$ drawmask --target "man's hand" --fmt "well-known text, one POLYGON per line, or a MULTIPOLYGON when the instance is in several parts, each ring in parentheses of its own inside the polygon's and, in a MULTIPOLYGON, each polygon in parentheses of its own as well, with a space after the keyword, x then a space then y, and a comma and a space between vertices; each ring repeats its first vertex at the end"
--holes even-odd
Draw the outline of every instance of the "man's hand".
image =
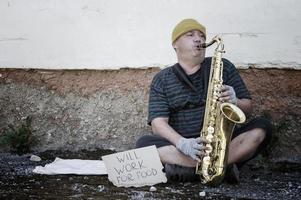
POLYGON ((176 148, 182 152, 184 154, 191 157, 194 160, 201 162, 200 157, 205 154, 204 150, 207 148, 202 144, 207 141, 204 140, 199 137, 197 138, 191 138, 187 139, 182 137, 176 145, 176 148))
POLYGON ((233 87, 227 85, 223 85, 221 88, 221 92, 219 98, 220 101, 223 102, 227 102, 237 105, 237 99, 235 91, 233 87))

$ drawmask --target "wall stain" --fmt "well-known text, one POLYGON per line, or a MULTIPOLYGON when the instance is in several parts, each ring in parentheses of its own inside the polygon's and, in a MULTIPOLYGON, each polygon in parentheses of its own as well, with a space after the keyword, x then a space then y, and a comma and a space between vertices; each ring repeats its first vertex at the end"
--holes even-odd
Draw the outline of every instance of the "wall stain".
POLYGON ((24 41, 29 39, 20 37, 18 38, 2 38, 1 37, 0 42, 7 41, 24 41))
POLYGON ((230 32, 228 33, 219 33, 222 35, 233 35, 237 36, 236 35, 240 37, 259 37, 260 35, 264 35, 267 33, 262 33, 246 32, 230 32))

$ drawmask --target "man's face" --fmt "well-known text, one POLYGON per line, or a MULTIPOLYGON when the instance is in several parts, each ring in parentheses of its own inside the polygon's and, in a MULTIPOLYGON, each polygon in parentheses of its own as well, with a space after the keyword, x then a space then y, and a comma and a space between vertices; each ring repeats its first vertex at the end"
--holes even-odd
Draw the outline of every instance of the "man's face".
POLYGON ((205 48, 202 48, 201 46, 204 42, 205 44, 205 35, 201 32, 197 30, 193 30, 188 32, 187 32, 181 36, 174 42, 173 46, 177 53, 181 58, 204 58, 205 56, 205 48))

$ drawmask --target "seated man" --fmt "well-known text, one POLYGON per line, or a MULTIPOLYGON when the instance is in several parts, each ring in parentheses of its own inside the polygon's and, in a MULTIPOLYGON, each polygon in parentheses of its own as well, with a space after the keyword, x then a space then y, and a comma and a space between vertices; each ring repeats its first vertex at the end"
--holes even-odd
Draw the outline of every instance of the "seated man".
MULTIPOLYGON (((200 46, 205 43, 206 37, 206 28, 194 19, 185 19, 175 26, 172 35, 172 45, 177 55, 178 63, 173 66, 163 69, 154 77, 150 87, 148 124, 152 127, 153 135, 145 135, 138 139, 136 146, 137 148, 152 145, 156 145, 161 161, 165 167, 166 174, 169 180, 176 177, 181 181, 191 181, 199 178, 195 173, 195 169, 197 162, 201 162, 201 158, 205 155, 206 146, 207 141, 199 136, 202 128, 208 82, 208 75, 210 71, 211 61, 210 57, 205 58, 205 49, 200 46)), ((256 118, 239 128, 236 128, 229 146, 228 166, 227 173, 233 173, 232 182, 238 182, 239 175, 237 168, 241 167, 245 162, 253 158, 267 145, 271 135, 271 124, 266 119, 260 118, 256 118)), ((219 98, 219 101, 232 103, 236 105, 246 114, 250 114, 252 108, 250 95, 244 83, 235 67, 230 61, 223 59, 223 84, 219 98)))

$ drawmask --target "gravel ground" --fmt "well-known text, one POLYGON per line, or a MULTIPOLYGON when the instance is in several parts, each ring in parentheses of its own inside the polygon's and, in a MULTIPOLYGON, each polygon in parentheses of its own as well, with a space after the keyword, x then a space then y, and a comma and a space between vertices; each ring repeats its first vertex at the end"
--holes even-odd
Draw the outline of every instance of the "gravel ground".
POLYGON ((34 162, 29 160, 31 154, 24 155, 20 156, 8 153, 0 153, 0 199, 301 199, 301 175, 300 164, 284 163, 277 163, 278 167, 273 167, 273 170, 262 166, 256 162, 250 163, 241 170, 241 182, 237 185, 232 185, 223 183, 217 187, 213 187, 205 186, 198 182, 190 183, 168 183, 155 185, 150 192, 150 187, 130 188, 120 188, 116 187, 108 180, 107 176, 89 176, 67 175, 41 175, 33 174, 32 171, 36 165, 44 165, 53 161, 55 157, 65 158, 94 159, 98 159, 102 156, 113 152, 105 151, 95 151, 93 152, 82 152, 78 153, 66 152, 47 152, 36 154, 43 159, 39 162, 34 162))

